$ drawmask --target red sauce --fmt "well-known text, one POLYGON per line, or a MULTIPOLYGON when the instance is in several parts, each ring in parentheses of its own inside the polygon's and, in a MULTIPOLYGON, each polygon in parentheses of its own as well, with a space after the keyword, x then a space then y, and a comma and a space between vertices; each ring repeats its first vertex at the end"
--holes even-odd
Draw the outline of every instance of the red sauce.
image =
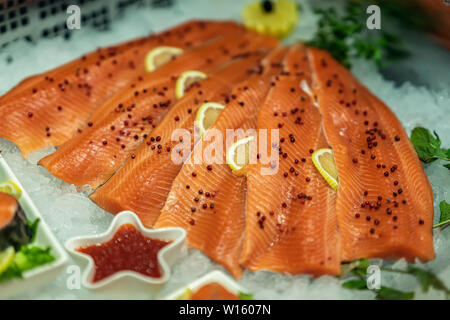
POLYGON ((107 242, 101 244, 78 248, 79 252, 84 253, 92 257, 95 263, 95 273, 93 282, 97 282, 120 271, 128 270, 137 272, 147 276, 156 278, 161 277, 161 274, 157 258, 158 252, 170 242, 150 238, 143 236, 132 224, 127 224, 120 227, 112 239, 107 242))

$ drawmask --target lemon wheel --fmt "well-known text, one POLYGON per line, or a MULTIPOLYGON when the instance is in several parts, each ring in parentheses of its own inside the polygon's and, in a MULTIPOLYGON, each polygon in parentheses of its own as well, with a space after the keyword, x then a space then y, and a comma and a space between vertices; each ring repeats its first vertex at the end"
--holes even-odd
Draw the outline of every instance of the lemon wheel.
POLYGON ((10 246, 2 252, 0 254, 0 275, 11 265, 14 260, 15 254, 15 252, 14 247, 10 246))
POLYGON ((11 181, 7 181, 0 183, 0 192, 6 193, 11 195, 15 197, 18 200, 22 194, 22 190, 20 188, 15 182, 11 181))
POLYGON ((206 74, 202 72, 194 70, 190 70, 182 73, 177 79, 175 91, 177 99, 179 99, 183 97, 187 88, 193 84, 206 78, 208 78, 206 74))
POLYGON ((148 52, 145 59, 145 66, 147 72, 151 72, 157 69, 157 68, 173 59, 173 57, 180 55, 183 51, 182 49, 175 47, 164 46, 160 46, 148 52))
POLYGON ((197 112, 196 119, 196 124, 200 130, 200 134, 203 135, 209 127, 211 127, 219 115, 221 111, 226 107, 218 103, 212 102, 207 102, 202 105, 197 112))
POLYGON ((317 169, 328 183, 332 189, 337 190, 338 184, 338 175, 336 167, 332 150, 327 148, 323 148, 315 151, 312 155, 312 160, 314 164, 317 169))
POLYGON ((189 288, 188 288, 179 296, 178 296, 176 300, 190 300, 193 294, 192 290, 189 288))
POLYGON ((241 139, 237 141, 227 149, 226 156, 226 161, 229 166, 236 175, 245 175, 246 173, 247 166, 249 162, 251 153, 252 142, 255 140, 255 136, 248 136, 248 137, 241 139))

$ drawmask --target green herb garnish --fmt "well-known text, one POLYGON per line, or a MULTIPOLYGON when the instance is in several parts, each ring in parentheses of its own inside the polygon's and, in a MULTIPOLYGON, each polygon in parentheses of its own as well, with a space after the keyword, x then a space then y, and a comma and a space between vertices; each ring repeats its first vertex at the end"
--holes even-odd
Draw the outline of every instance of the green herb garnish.
POLYGON ((416 277, 420 283, 424 292, 428 292, 428 289, 431 287, 435 288, 434 289, 443 291, 448 295, 450 294, 449 290, 442 281, 429 271, 410 266, 408 269, 408 272, 416 277))
POLYGON ((406 57, 407 53, 404 49, 399 37, 385 30, 368 30, 365 25, 367 17, 366 8, 362 3, 358 3, 353 1, 349 1, 346 6, 344 12, 339 14, 335 8, 323 9, 316 9, 315 13, 320 15, 318 26, 318 30, 314 37, 308 44, 326 50, 337 60, 346 67, 351 68, 350 60, 353 58, 363 58, 374 61, 378 67, 383 67, 386 60, 393 60, 406 57))
POLYGON ((366 275, 366 271, 370 264, 369 260, 365 258, 355 260, 349 263, 345 263, 341 264, 341 278, 343 278, 349 274, 353 274, 357 276, 364 276, 366 275))
MULTIPOLYGON (((363 258, 348 263, 342 264, 341 268, 345 276, 349 274, 356 276, 356 278, 348 280, 342 283, 342 287, 352 290, 370 290, 367 286, 367 282, 365 277, 367 276, 367 269, 370 265, 369 259, 363 258)), ((379 290, 375 291, 376 293, 376 299, 381 300, 408 300, 414 298, 414 292, 405 292, 389 287, 381 286, 379 290)))
MULTIPOLYGON (((448 299, 450 291, 442 281, 430 271, 412 266, 409 266, 407 270, 403 270, 380 267, 381 271, 397 273, 413 276, 418 280, 421 285, 422 291, 427 292, 431 286, 432 287, 437 290, 443 291, 448 299)), ((353 275, 355 277, 342 283, 342 287, 353 290, 368 290, 366 280, 367 272, 367 268, 370 264, 367 259, 360 259, 348 263, 342 264, 342 270, 346 272, 345 276, 349 274, 353 275)), ((381 286, 379 290, 376 290, 376 299, 383 300, 408 300, 414 298, 414 292, 405 292, 393 288, 381 286)))
MULTIPOLYGON (((441 159, 446 161, 450 161, 450 149, 441 148, 441 142, 440 138, 434 130, 434 137, 428 129, 421 127, 417 127, 412 130, 411 136, 411 140, 419 157, 422 161, 426 163, 430 163, 438 159, 441 159)), ((446 164, 445 167, 450 169, 450 164, 446 164)))
POLYGON ((362 279, 352 279, 354 280, 349 280, 343 283, 342 286, 348 289, 357 290, 365 290, 369 289, 367 287, 366 281, 362 279))
MULTIPOLYGON (((412 130, 411 136, 411 140, 418 155, 421 161, 425 163, 430 163, 438 159, 441 159, 446 161, 450 161, 450 149, 442 148, 441 145, 441 141, 439 136, 434 130, 434 136, 428 129, 421 127, 417 127, 412 130)), ((445 201, 441 201, 440 205, 440 209, 441 213, 440 220, 438 224, 434 225, 434 227, 439 227, 450 223, 450 205, 445 201)), ((450 163, 443 166, 450 169, 450 163)))
POLYGON ((388 15, 396 20, 402 26, 409 29, 414 29, 426 31, 431 31, 435 28, 436 23, 423 9, 418 1, 403 1, 381 0, 375 0, 377 1, 370 0, 370 2, 366 0, 366 3, 373 4, 378 4, 381 8, 383 15, 388 15))
MULTIPOLYGON (((10 266, 2 273, 0 275, 0 283, 9 280, 13 278, 23 278, 23 273, 29 270, 42 265, 47 264, 55 260, 54 256, 50 253, 51 249, 50 247, 44 249, 31 244, 20 247, 20 251, 15 253, 14 259, 10 266)), ((27 223, 30 228, 32 232, 32 238, 30 242, 33 243, 36 237, 38 226, 41 219, 37 219, 33 221, 27 219, 27 223)))
POLYGON ((440 207, 440 211, 441 213, 439 223, 436 224, 432 227, 434 228, 444 226, 448 226, 446 225, 450 224, 450 204, 448 204, 444 199, 442 202, 441 200, 439 207, 440 207))
POLYGON ((254 300, 254 298, 253 294, 241 292, 238 293, 238 298, 241 300, 254 300))
POLYGON ((410 300, 414 298, 414 292, 405 292, 395 289, 387 287, 381 287, 377 294, 375 298, 378 300, 410 300))
POLYGON ((36 237, 38 227, 40 220, 38 217, 35 221, 27 220, 27 223, 31 230, 32 234, 31 243, 34 242, 34 241, 36 237))
POLYGON ((54 256, 50 252, 50 248, 43 249, 35 246, 22 246, 19 252, 17 252, 12 263, 0 276, 0 283, 9 280, 13 278, 22 278, 24 272, 34 268, 42 265, 47 264, 55 260, 54 256))

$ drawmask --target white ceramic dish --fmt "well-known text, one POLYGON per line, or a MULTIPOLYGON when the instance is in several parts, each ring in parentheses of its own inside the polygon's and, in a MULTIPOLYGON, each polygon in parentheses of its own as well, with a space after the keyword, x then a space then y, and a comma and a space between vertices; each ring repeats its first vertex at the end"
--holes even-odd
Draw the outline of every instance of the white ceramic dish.
POLYGON ((147 292, 151 295, 156 294, 169 279, 171 274, 170 267, 178 257, 186 252, 185 240, 186 234, 185 230, 181 228, 148 229, 144 227, 138 217, 132 212, 128 211, 124 211, 115 216, 108 230, 104 233, 99 235, 73 238, 68 240, 65 245, 66 248, 74 258, 85 265, 85 269, 82 276, 82 285, 88 289, 99 291, 103 294, 117 298, 126 295, 130 295, 137 292, 147 292), (95 273, 95 266, 94 261, 89 255, 81 253, 75 250, 81 247, 103 243, 111 240, 117 231, 123 224, 132 224, 146 237, 173 242, 158 251, 158 262, 161 269, 161 278, 153 278, 131 271, 122 271, 115 274, 95 283, 92 280, 95 273))
POLYGON ((207 284, 215 282, 220 284, 230 292, 237 295, 241 292, 248 293, 246 289, 242 287, 233 279, 221 271, 216 270, 209 273, 187 285, 179 289, 174 292, 163 298, 163 300, 176 300, 185 293, 187 289, 189 289, 194 292, 201 288, 203 286, 207 284))
POLYGON ((50 247, 55 260, 51 263, 29 270, 23 274, 23 279, 12 279, 6 282, 0 284, 0 299, 5 299, 35 288, 51 281, 55 279, 62 270, 68 259, 67 254, 63 248, 56 239, 48 227, 29 196, 1 155, 0 156, 0 183, 9 180, 15 182, 22 190, 22 194, 19 200, 20 205, 29 220, 40 219, 34 244, 40 247, 50 247))

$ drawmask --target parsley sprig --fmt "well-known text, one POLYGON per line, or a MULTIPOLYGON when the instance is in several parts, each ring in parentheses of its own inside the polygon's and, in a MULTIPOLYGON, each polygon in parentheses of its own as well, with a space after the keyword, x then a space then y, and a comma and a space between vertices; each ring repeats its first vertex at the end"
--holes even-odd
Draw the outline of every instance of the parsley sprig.
MULTIPOLYGON (((413 129, 411 136, 411 140, 418 155, 421 161, 425 163, 430 163, 435 161, 439 159, 447 161, 450 161, 450 148, 442 148, 441 145, 442 143, 440 138, 436 131, 433 132, 433 135, 428 129, 421 127, 417 127, 413 129)), ((441 214, 439 222, 433 226, 434 228, 439 227, 446 226, 450 224, 450 205, 444 200, 440 202, 440 210, 441 214)), ((443 166, 450 170, 450 163, 444 164, 443 166)))
MULTIPOLYGON (((341 278, 351 274, 353 278, 342 283, 342 287, 352 290, 368 290, 366 278, 367 274, 367 268, 371 265, 368 259, 363 258, 346 264, 342 264, 342 269, 341 278)), ((414 298, 414 293, 401 291, 390 287, 382 286, 376 292, 376 299, 381 300, 409 300, 414 298)))
POLYGON ((450 225, 450 204, 444 200, 440 202, 440 211, 441 213, 439 222, 433 226, 433 228, 444 227, 450 225))
POLYGON ((55 260, 54 256, 52 255, 50 246, 46 248, 42 248, 32 245, 28 245, 20 247, 20 251, 15 254, 14 260, 10 266, 0 275, 0 283, 4 282, 13 278, 23 278, 23 273, 36 267, 44 265, 49 263, 55 260))
MULTIPOLYGON (((434 137, 428 129, 421 127, 417 127, 412 130, 411 136, 411 140, 414 146, 419 157, 422 161, 426 163, 430 163, 438 159, 441 159, 446 161, 450 161, 450 149, 442 148, 440 143, 442 143, 438 134, 434 130, 434 137)), ((446 164, 445 167, 450 169, 450 164, 446 164)))
POLYGON ((343 13, 339 13, 335 8, 321 9, 315 9, 315 13, 319 15, 318 30, 313 39, 308 44, 328 51, 336 59, 346 67, 351 68, 351 59, 356 58, 362 58, 374 61, 380 68, 385 66, 385 60, 394 60, 406 57, 408 54, 403 45, 399 37, 392 33, 385 30, 368 30, 365 25, 367 17, 364 5, 350 0, 347 4, 343 13))
MULTIPOLYGON (((420 284, 423 292, 428 292, 429 288, 432 287, 437 290, 443 291, 447 299, 450 297, 450 291, 444 283, 430 271, 412 266, 408 266, 407 270, 401 270, 384 267, 380 267, 381 271, 408 275, 416 278, 420 284)), ((367 269, 370 265, 369 259, 364 258, 362 259, 356 260, 349 263, 342 264, 342 269, 341 278, 345 277, 348 275, 354 276, 349 280, 343 282, 342 287, 353 290, 368 290, 366 281, 367 269)), ((389 287, 381 286, 381 288, 376 291, 376 299, 383 300, 409 300, 414 298, 414 292, 405 292, 389 287)))
POLYGON ((41 248, 33 244, 35 239, 40 219, 37 219, 33 221, 27 220, 27 223, 30 227, 32 231, 32 239, 30 244, 21 246, 20 250, 16 253, 13 261, 9 267, 5 271, 0 274, 0 283, 5 282, 11 279, 16 278, 23 278, 23 274, 27 271, 42 265, 47 264, 55 260, 55 258, 51 252, 51 247, 41 248))
POLYGON ((239 292, 238 296, 240 300, 254 300, 254 298, 253 294, 249 293, 241 292, 239 292))

